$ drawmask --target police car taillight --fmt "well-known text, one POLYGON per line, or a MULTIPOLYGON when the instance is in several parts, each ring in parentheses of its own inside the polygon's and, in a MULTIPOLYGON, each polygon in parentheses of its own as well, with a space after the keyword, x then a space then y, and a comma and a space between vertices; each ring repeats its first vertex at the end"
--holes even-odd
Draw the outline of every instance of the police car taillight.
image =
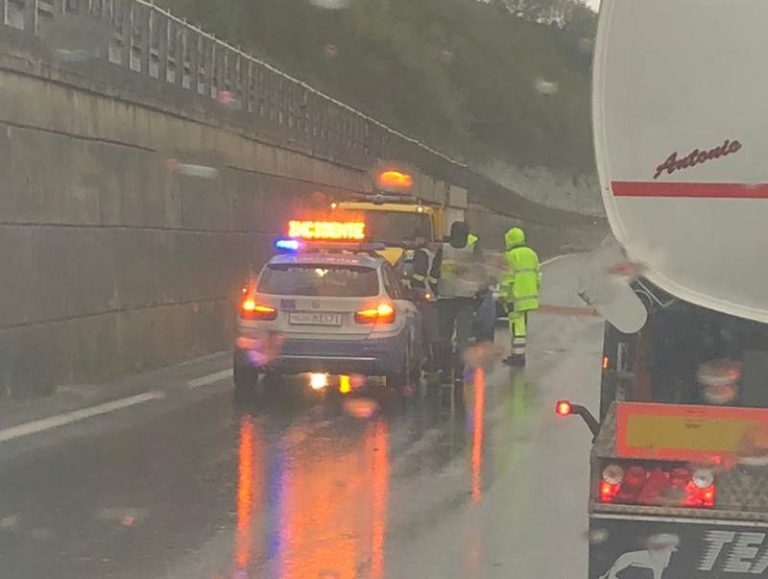
POLYGON ((711 470, 706 468, 692 469, 685 464, 660 462, 636 463, 628 461, 606 463, 601 474, 598 496, 601 503, 665 506, 710 508, 714 506, 716 491, 714 476, 711 470))
POLYGON ((355 321, 360 324, 390 324, 394 322, 396 317, 396 312, 394 307, 388 303, 384 302, 377 305, 376 307, 359 310, 355 315, 355 321))
POLYGON ((271 321, 276 319, 277 315, 277 310, 271 307, 259 304, 255 300, 248 298, 242 302, 240 310, 240 316, 242 320, 261 321, 271 321))

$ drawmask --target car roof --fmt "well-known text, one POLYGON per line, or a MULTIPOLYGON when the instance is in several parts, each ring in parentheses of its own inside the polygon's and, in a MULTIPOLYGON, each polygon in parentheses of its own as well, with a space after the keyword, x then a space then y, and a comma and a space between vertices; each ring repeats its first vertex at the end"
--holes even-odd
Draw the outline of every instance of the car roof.
POLYGON ((269 260, 268 264, 284 265, 291 264, 302 265, 300 264, 317 265, 339 265, 346 266, 367 267, 377 269, 381 267, 384 261, 382 257, 367 254, 351 253, 342 253, 314 252, 312 253, 295 253, 279 254, 274 256, 269 260))

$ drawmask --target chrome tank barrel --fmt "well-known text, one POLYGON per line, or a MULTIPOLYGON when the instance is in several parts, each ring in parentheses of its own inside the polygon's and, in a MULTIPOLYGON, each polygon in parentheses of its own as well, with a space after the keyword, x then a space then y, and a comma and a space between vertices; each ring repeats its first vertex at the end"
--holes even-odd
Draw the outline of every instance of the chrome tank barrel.
POLYGON ((768 268, 764 267, 768 248, 768 163, 768 132, 767 128, 768 78, 762 72, 768 41, 764 28, 768 13, 766 0, 742 0, 736 9, 732 0, 603 0, 595 55, 593 109, 596 153, 603 197, 612 230, 631 260, 642 264, 645 277, 670 294, 703 307, 762 322, 768 322, 768 268))

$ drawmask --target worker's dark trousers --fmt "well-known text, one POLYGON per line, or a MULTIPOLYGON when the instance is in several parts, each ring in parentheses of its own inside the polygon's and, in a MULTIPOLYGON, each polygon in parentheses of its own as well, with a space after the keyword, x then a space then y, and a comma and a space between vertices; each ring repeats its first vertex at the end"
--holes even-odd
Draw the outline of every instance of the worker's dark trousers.
POLYGON ((475 303, 475 298, 452 298, 448 299, 439 299, 437 304, 439 332, 438 349, 438 369, 450 372, 452 359, 454 352, 454 333, 456 346, 455 351, 457 356, 458 368, 463 368, 462 355, 471 338, 474 317, 475 303))
POLYGON ((436 364, 439 332, 438 325, 438 316, 436 303, 432 302, 419 302, 417 305, 422 317, 422 336, 424 352, 424 356, 427 363, 426 368, 429 371, 436 369, 436 364))

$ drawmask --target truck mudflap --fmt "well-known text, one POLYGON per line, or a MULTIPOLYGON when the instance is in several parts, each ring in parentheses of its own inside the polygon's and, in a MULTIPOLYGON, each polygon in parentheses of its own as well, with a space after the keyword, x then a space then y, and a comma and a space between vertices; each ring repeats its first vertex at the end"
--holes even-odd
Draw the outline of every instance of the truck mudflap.
POLYGON ((593 514, 590 520, 590 546, 589 579, 731 579, 753 577, 768 577, 768 522, 740 522, 653 517, 605 516, 593 514))

